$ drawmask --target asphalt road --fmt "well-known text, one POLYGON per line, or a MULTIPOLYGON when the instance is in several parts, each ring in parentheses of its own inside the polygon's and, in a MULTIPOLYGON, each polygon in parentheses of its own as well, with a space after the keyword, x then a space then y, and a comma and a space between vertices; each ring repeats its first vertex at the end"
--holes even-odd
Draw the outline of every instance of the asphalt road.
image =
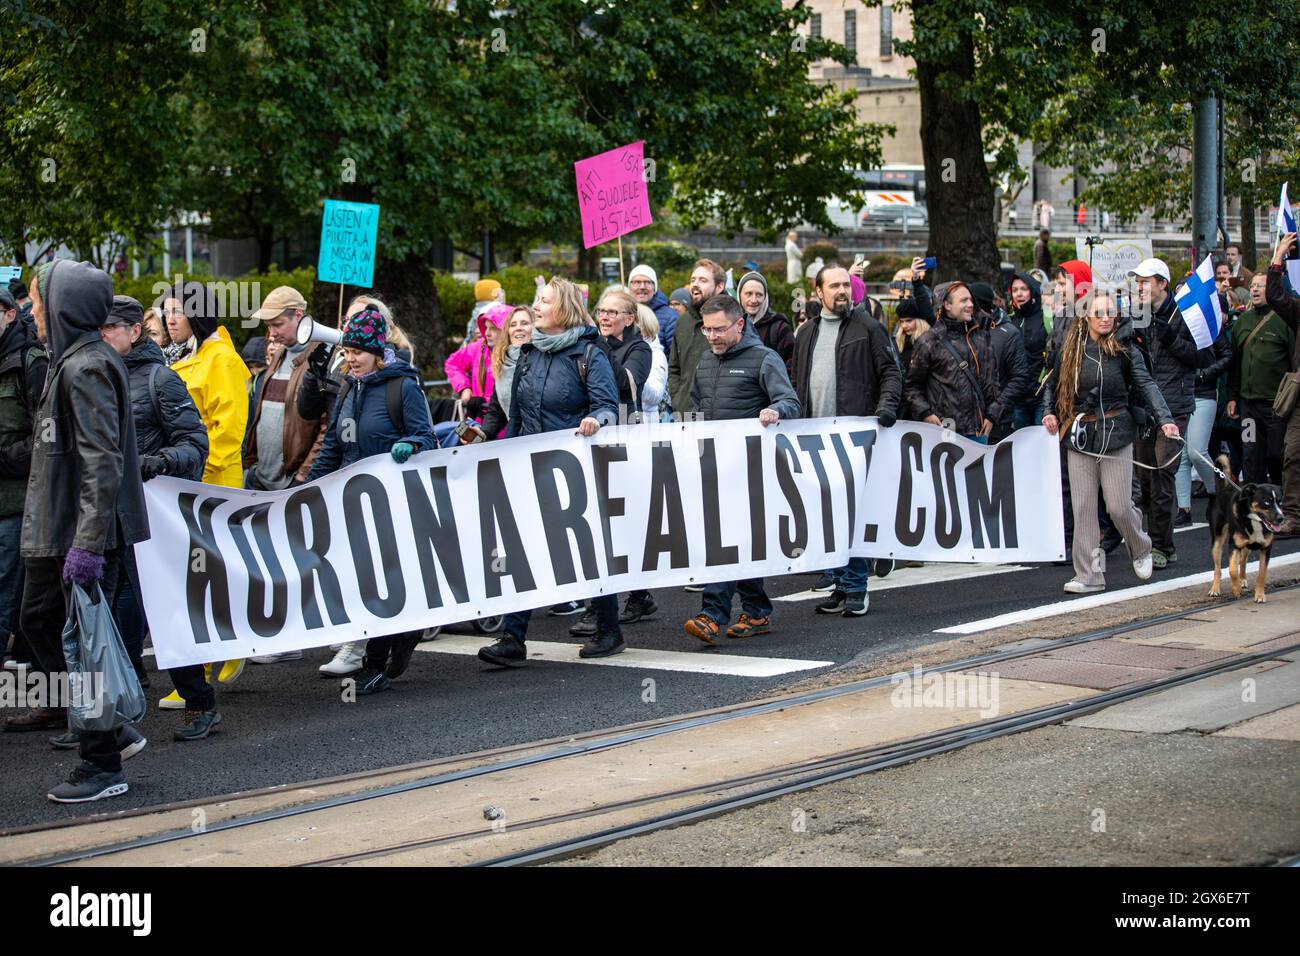
MULTIPOLYGON (((723 640, 716 650, 684 635, 680 624, 699 610, 701 596, 676 589, 656 593, 660 611, 653 620, 624 628, 629 647, 686 653, 706 662, 725 655, 829 661, 833 666, 763 678, 541 661, 513 671, 488 668, 471 655, 417 652, 408 672, 385 693, 345 704, 337 680, 322 679, 315 670, 332 656, 326 648, 306 653, 302 661, 247 667, 243 676, 220 696, 222 729, 206 741, 180 745, 170 740, 181 714, 152 707, 141 726, 150 746, 125 765, 131 791, 122 798, 75 808, 48 803, 45 790, 65 777, 76 763, 76 753, 52 751, 44 734, 0 734, 0 829, 298 782, 589 731, 730 704, 777 693, 808 676, 954 639, 936 629, 1066 599, 1061 587, 1071 576, 1071 568, 1036 564, 1025 569, 875 591, 868 616, 856 619, 813 614, 814 601, 777 602, 773 633, 745 641, 723 640)), ((1203 527, 1178 533, 1179 562, 1154 576, 1153 582, 1209 569, 1208 534, 1203 527)), ((573 619, 541 615, 534 616, 530 640, 581 643, 566 633, 573 619)), ((1119 551, 1112 558, 1110 593, 1140 585, 1119 551)), ((806 575, 771 580, 768 591, 773 597, 808 590, 815 578, 806 575)), ((148 694, 152 704, 171 690, 166 674, 155 674, 148 694)), ((900 570, 890 581, 935 574, 932 568, 900 570)), ((1274 556, 1300 551, 1300 540, 1276 545, 1274 556)))

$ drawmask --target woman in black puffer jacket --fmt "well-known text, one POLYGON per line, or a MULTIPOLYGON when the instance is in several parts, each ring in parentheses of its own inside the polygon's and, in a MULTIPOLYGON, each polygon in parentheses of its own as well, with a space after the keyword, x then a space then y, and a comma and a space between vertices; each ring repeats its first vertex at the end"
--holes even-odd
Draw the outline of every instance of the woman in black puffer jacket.
POLYGON ((1127 544, 1136 575, 1144 581, 1152 575, 1152 540, 1144 530, 1132 496, 1133 452, 1136 424, 1129 404, 1135 394, 1165 434, 1176 439, 1179 431, 1135 344, 1125 344, 1116 333, 1116 302, 1107 292, 1094 292, 1087 310, 1087 320, 1072 322, 1060 355, 1045 383, 1043 426, 1066 442, 1070 497, 1073 513, 1073 560, 1076 576, 1064 586, 1067 593, 1083 593, 1105 590, 1104 562, 1098 560, 1101 538, 1097 506, 1099 486, 1109 515, 1127 544))

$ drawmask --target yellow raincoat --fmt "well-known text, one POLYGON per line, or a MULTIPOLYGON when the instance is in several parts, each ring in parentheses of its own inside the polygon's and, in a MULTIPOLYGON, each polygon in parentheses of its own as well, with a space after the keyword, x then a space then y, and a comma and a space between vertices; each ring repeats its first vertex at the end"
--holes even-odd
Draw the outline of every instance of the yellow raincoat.
POLYGON ((175 363, 171 368, 184 382, 208 431, 209 452, 203 477, 205 483, 237 488, 244 486, 241 450, 248 422, 248 394, 246 384, 251 374, 235 349, 226 327, 219 326, 215 338, 206 339, 194 354, 175 363))

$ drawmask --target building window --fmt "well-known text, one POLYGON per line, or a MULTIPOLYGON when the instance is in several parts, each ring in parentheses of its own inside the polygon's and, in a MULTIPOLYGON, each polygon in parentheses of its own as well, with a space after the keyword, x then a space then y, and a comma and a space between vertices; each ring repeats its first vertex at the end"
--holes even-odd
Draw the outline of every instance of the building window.
POLYGON ((844 44, 848 51, 850 63, 857 63, 857 45, 856 12, 852 10, 846 10, 844 24, 844 44))
POLYGON ((820 13, 815 13, 811 15, 810 24, 810 36, 814 38, 820 38, 822 35, 822 18, 820 13))
POLYGON ((892 5, 887 3, 880 7, 880 54, 881 58, 892 57, 892 5))

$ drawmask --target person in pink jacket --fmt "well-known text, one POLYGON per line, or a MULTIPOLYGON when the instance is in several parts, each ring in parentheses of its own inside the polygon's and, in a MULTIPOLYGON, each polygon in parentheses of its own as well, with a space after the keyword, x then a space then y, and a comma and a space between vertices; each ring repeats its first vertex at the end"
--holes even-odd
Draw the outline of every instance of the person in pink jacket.
POLYGON ((444 366, 451 387, 456 396, 463 401, 476 397, 489 401, 494 389, 491 354, 496 335, 503 329, 508 318, 513 310, 509 305, 499 304, 486 309, 478 318, 478 337, 449 356, 444 366))

